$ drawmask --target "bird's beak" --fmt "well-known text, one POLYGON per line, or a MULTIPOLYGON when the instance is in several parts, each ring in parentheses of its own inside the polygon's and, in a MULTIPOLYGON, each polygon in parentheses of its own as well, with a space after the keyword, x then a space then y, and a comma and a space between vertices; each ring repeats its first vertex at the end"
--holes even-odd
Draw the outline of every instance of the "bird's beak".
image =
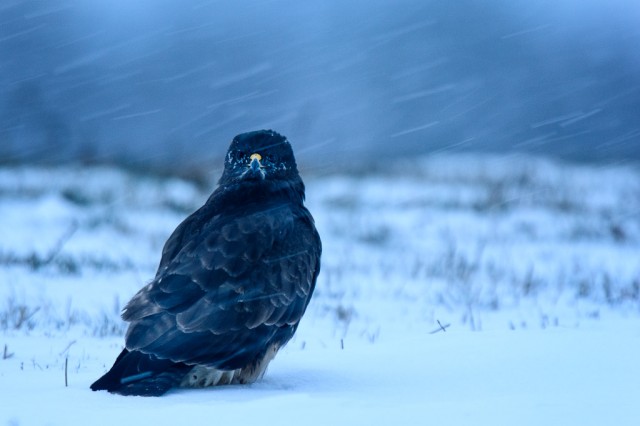
POLYGON ((250 162, 249 167, 251 171, 255 173, 260 172, 262 175, 262 165, 260 161, 263 157, 261 155, 257 153, 253 153, 250 157, 250 162))
POLYGON ((241 174, 240 178, 255 179, 265 179, 266 174, 265 167, 261 164, 262 157, 259 153, 254 153, 250 155, 248 164, 246 164, 246 168, 241 174))
POLYGON ((261 155, 256 152, 257 153, 251 154, 252 155, 248 158, 252 161, 249 164, 249 170, 251 170, 251 173, 258 175, 259 174, 263 179, 264 177, 264 172, 261 161, 259 160, 262 160, 262 155, 261 155))

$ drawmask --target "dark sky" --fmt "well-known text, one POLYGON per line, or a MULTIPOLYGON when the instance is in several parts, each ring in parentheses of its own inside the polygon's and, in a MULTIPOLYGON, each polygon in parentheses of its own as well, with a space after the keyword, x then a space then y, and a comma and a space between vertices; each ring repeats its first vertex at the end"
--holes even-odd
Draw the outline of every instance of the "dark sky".
POLYGON ((504 151, 521 150, 582 160, 640 161, 640 3, 634 0, 498 1, 292 1, 228 1, 90 0, 62 1, 4 0, 0 5, 0 160, 44 162, 75 161, 119 161, 146 166, 171 167, 205 167, 223 154, 231 138, 238 133, 268 127, 287 135, 302 158, 321 164, 447 150, 504 151))

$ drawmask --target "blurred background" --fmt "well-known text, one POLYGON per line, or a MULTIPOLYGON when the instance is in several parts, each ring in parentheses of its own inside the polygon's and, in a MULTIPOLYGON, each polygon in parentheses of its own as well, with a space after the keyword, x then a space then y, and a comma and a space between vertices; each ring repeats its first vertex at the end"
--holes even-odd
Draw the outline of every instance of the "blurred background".
POLYGON ((227 2, 203 0, 165 1, 159 0, 4 0, 0 5, 0 161, 6 163, 116 163, 151 170, 191 174, 210 171, 236 133, 269 127, 290 137, 300 161, 320 170, 346 164, 442 151, 527 152, 584 161, 627 162, 640 160, 640 2, 629 0, 448 1, 404 0, 337 1, 329 0, 304 2, 289 0, 227 2))

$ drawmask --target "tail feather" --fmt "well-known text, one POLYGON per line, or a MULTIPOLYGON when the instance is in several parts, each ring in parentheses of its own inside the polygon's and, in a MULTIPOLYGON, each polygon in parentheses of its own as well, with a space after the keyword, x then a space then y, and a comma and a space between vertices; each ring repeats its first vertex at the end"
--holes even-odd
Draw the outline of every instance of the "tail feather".
POLYGON ((163 359, 137 351, 129 351, 125 348, 115 361, 112 368, 103 376, 91 385, 92 391, 103 390, 123 395, 154 396, 161 396, 173 387, 178 386, 186 374, 191 370, 192 366, 163 359))

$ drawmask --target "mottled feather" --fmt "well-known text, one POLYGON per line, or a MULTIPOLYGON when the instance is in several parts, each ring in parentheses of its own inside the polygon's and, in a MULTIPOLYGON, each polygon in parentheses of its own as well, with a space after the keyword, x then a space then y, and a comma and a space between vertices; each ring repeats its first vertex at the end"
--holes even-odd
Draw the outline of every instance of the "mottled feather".
POLYGON ((154 394, 167 386, 166 390, 176 385, 177 376, 186 374, 194 365, 223 370, 248 369, 262 364, 268 351, 275 353, 293 336, 310 300, 320 268, 321 245, 312 217, 303 204, 304 186, 298 174, 290 145, 282 136, 270 131, 260 131, 237 136, 231 144, 220 184, 204 205, 181 223, 166 241, 155 279, 138 292, 124 308, 122 318, 130 323, 126 336, 126 348, 110 372, 92 386, 93 390, 104 389, 119 393, 135 394, 135 387, 155 389, 154 394), (251 153, 260 153, 260 167, 246 161, 251 153), (115 384, 108 386, 110 373, 115 384), (148 383, 162 382, 155 388, 148 383))

